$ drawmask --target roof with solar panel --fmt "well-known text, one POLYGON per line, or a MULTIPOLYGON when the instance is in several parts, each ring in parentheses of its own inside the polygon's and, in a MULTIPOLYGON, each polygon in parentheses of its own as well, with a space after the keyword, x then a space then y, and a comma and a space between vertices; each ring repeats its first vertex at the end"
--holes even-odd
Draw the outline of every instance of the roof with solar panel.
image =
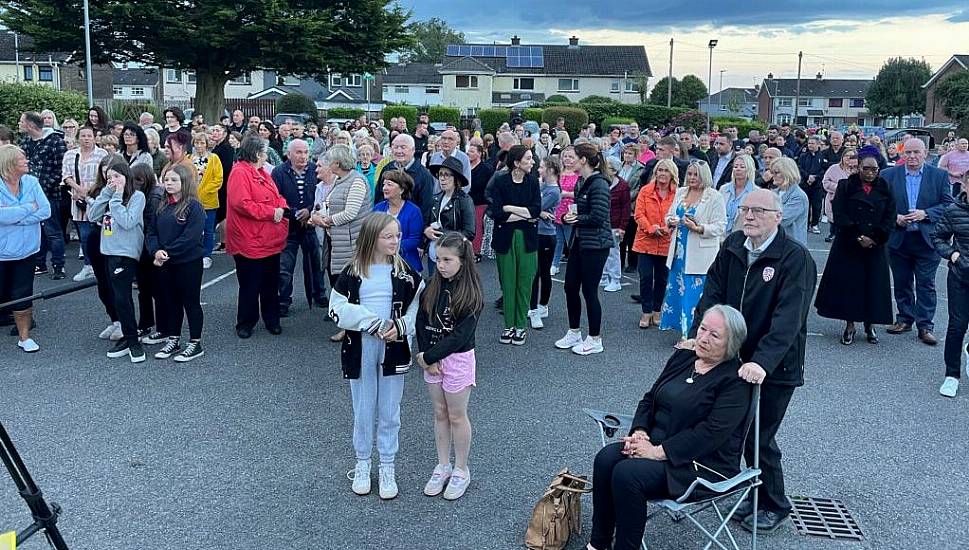
POLYGON ((446 55, 442 62, 442 72, 488 72, 488 68, 498 74, 574 75, 603 76, 619 76, 641 73, 652 75, 644 46, 599 46, 579 44, 576 37, 571 38, 569 45, 534 45, 520 44, 515 36, 512 45, 484 44, 454 44, 446 46, 446 55))

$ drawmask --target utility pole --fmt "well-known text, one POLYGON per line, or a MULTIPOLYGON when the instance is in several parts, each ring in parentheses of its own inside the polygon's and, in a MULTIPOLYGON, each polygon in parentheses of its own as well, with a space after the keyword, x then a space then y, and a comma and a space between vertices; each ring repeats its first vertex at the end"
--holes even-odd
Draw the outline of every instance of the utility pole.
POLYGON ((668 80, 667 101, 667 108, 671 108, 672 94, 673 70, 673 50, 674 40, 671 36, 670 43, 669 68, 668 80))
MULTIPOLYGON (((718 42, 716 39, 711 39, 708 44, 710 52, 709 55, 708 78, 707 86, 709 92, 712 87, 712 59, 713 51, 718 42)), ((706 131, 710 133, 711 125, 711 120, 709 98, 707 104, 706 131)))
POLYGON ((798 57, 798 66, 796 86, 796 92, 794 106, 794 117, 793 124, 796 126, 798 123, 799 107, 799 103, 801 84, 802 60, 803 56, 803 52, 799 50, 798 57))
POLYGON ((718 97, 718 110, 722 107, 722 103, 723 81, 723 73, 727 71, 724 69, 720 69, 720 79, 718 97))
MULTIPOLYGON (((89 4, 88 0, 84 0, 83 6, 84 18, 85 46, 86 81, 87 87, 86 87, 88 103, 89 107, 94 106, 93 89, 92 63, 91 50, 89 4)), ((161 73, 158 77, 161 78, 161 73)))
POLYGON ((15 58, 15 64, 17 76, 17 81, 22 82, 23 80, 23 74, 20 69, 19 48, 19 36, 17 32, 13 31, 14 42, 15 58))

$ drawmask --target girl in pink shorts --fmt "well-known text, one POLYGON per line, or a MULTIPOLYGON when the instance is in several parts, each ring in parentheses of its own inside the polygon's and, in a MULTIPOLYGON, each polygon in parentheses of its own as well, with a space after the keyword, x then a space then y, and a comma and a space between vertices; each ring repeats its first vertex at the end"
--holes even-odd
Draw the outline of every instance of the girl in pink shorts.
POLYGON ((436 271, 421 296, 416 322, 416 332, 418 347, 417 361, 424 371, 424 376, 434 408, 435 438, 438 462, 423 492, 429 496, 443 495, 445 499, 456 500, 464 494, 470 482, 470 473, 467 465, 471 440, 471 428, 467 413, 471 389, 475 384, 475 365, 474 338, 478 317, 483 307, 483 294, 480 278, 475 268, 472 242, 457 232, 448 232, 438 239, 436 271), (451 445, 454 449, 454 467, 450 464, 451 445))

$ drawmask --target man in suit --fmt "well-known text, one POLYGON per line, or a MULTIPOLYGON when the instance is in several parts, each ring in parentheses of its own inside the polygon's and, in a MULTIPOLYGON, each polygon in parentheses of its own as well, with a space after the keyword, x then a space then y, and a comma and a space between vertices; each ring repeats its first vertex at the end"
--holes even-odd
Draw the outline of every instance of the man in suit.
POLYGON ((707 159, 711 169, 715 188, 719 190, 723 185, 731 179, 732 165, 735 155, 732 141, 727 135, 721 135, 716 138, 714 146, 707 154, 707 159))
POLYGON ((937 345, 937 340, 932 332, 936 301, 935 278, 940 259, 934 249, 931 238, 936 223, 946 206, 953 201, 946 171, 925 164, 926 146, 920 139, 910 139, 904 142, 904 164, 886 169, 881 174, 893 191, 897 207, 896 226, 888 241, 889 252, 894 284, 894 295, 898 310, 895 324, 885 330, 890 334, 899 334, 911 331, 914 322, 918 330, 918 338, 927 345, 937 345))

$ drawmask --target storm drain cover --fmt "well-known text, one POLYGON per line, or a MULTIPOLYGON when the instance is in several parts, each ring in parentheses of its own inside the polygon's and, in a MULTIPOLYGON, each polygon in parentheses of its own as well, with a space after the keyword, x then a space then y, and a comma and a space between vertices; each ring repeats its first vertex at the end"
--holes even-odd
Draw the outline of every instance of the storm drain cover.
POLYGON ((842 502, 834 499, 793 496, 789 498, 794 506, 790 516, 798 534, 835 539, 861 541, 864 537, 856 521, 842 502))

